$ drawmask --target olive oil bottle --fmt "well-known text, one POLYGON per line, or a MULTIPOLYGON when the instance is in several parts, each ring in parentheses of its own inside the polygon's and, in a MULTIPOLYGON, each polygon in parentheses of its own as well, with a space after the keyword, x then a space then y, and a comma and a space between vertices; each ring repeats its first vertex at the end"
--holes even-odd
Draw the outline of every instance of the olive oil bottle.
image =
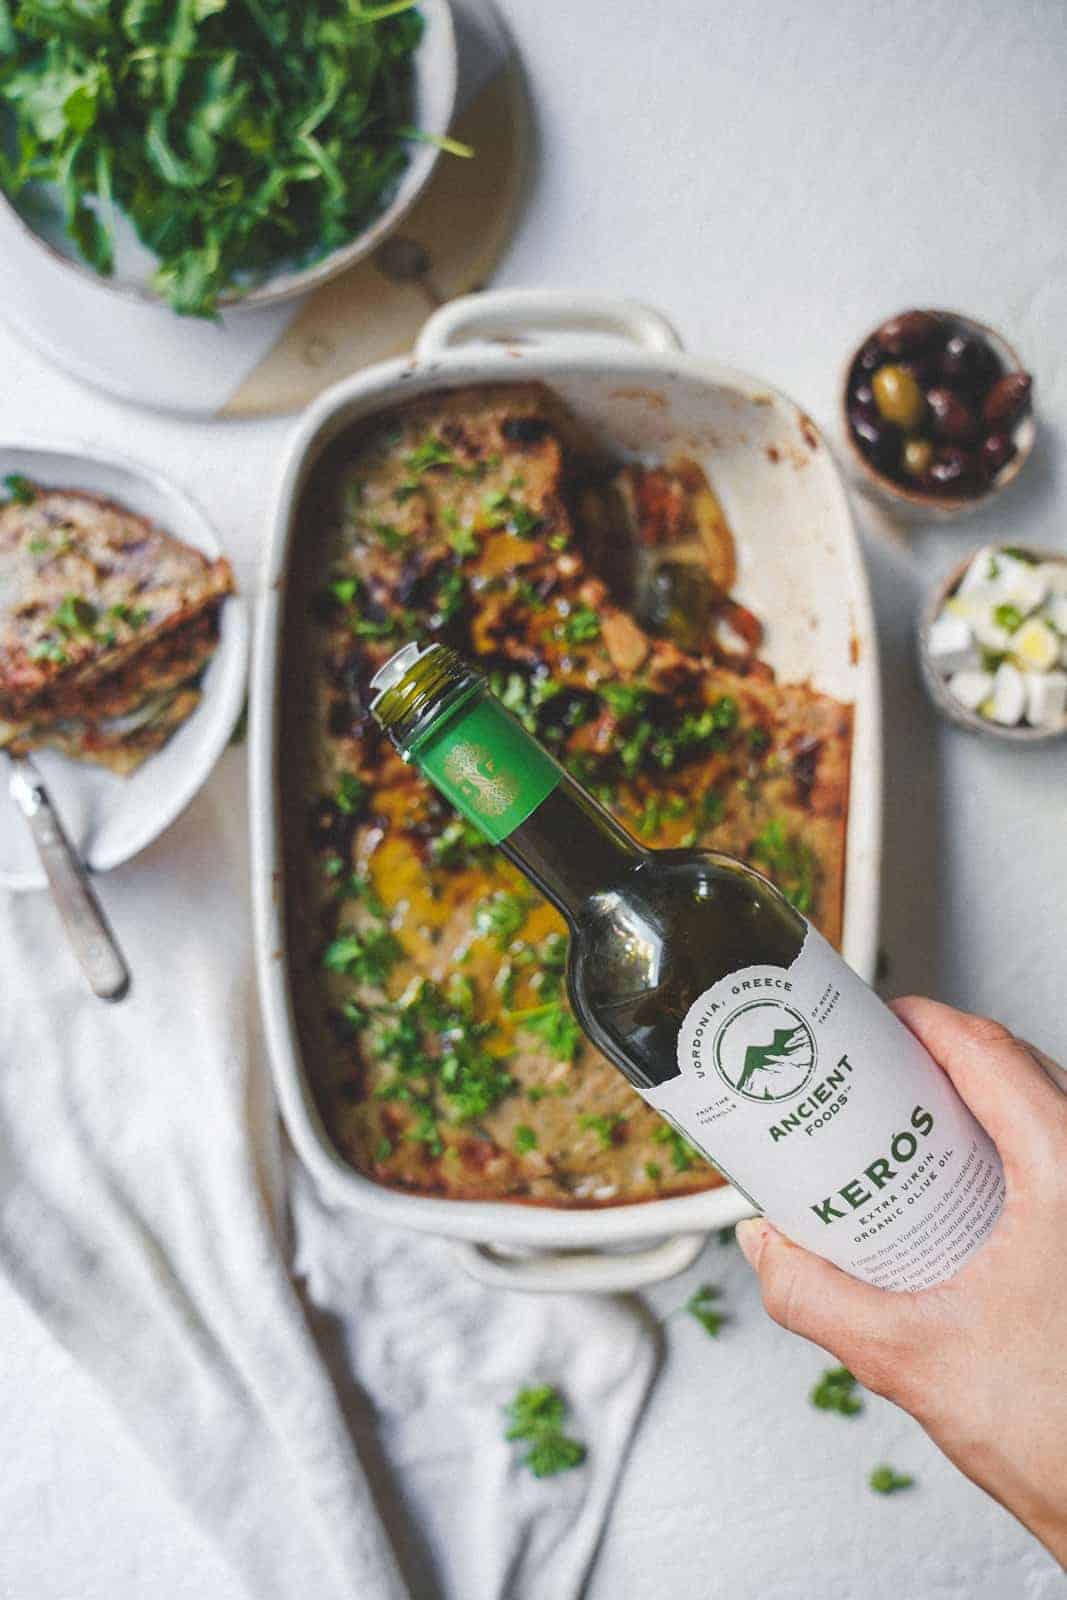
POLYGON ((871 1283, 895 1289, 921 1289, 951 1276, 992 1230, 1004 1198, 1003 1173, 994 1147, 923 1047, 768 880, 735 858, 699 849, 650 850, 641 845, 534 740, 488 690, 482 678, 445 646, 408 644, 375 677, 374 715, 398 748, 561 911, 569 926, 568 993, 585 1033, 647 1100, 791 1238, 871 1283))

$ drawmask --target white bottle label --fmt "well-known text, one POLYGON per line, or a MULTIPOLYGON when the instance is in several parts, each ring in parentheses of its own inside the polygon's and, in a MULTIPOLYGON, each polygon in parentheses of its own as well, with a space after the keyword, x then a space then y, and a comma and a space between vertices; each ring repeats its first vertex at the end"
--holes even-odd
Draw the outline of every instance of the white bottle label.
POLYGON ((870 1283, 897 1290, 924 1288, 950 1277, 988 1236, 1004 1202, 1004 1179, 995 1147, 920 1043, 811 926, 800 954, 789 968, 762 966, 744 969, 710 987, 691 1005, 677 1039, 680 1075, 644 1093, 649 1102, 715 1163, 790 1238, 870 1283))

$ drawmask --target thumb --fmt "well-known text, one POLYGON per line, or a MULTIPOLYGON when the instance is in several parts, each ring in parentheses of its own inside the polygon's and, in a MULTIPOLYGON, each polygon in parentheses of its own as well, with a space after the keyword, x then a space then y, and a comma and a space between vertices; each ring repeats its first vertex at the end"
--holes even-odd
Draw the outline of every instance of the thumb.
POLYGON ((762 1217, 739 1222, 735 1233, 741 1249, 760 1280, 763 1303, 770 1317, 789 1331, 803 1336, 835 1355, 865 1386, 882 1394, 892 1394, 897 1386, 895 1380, 919 1338, 917 1306, 912 1296, 879 1289, 855 1279, 823 1259, 794 1244, 762 1217))

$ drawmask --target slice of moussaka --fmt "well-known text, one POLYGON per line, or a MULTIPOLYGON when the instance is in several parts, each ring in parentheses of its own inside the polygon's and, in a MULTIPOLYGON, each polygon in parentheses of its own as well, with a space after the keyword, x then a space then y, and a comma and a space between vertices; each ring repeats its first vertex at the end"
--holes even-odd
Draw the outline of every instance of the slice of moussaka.
POLYGON ((10 498, 0 506, 0 746, 20 755, 45 746, 127 775, 163 745, 199 703, 201 677, 217 645, 221 602, 233 588, 232 572, 226 560, 213 561, 117 503, 81 491, 38 487, 21 478, 9 480, 10 498))
POLYGON ((408 639, 441 638, 478 664, 504 702, 638 837, 657 848, 696 845, 725 850, 760 867, 834 941, 840 940, 852 710, 804 684, 779 684, 760 654, 762 624, 733 597, 734 543, 712 486, 697 463, 622 464, 593 449, 553 395, 537 387, 516 385, 437 394, 342 437, 321 463, 302 510, 299 551, 288 585, 281 741, 288 923, 295 1005, 305 1060, 325 1123, 343 1156, 378 1181, 413 1192, 561 1206, 616 1205, 703 1189, 722 1180, 582 1036, 565 998, 566 930, 555 910, 382 739, 368 712, 370 676, 391 652, 408 639))

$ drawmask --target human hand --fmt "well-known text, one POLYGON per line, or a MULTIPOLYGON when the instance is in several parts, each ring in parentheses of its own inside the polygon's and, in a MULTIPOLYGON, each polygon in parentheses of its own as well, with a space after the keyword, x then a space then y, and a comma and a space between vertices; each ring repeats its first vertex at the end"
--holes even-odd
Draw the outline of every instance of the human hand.
POLYGON ((930 1000, 909 997, 893 1007, 950 1077, 958 1092, 995 1142, 1005 1168, 1006 1204, 985 1246, 948 1282, 917 1293, 892 1292, 862 1283, 788 1240, 762 1218, 740 1223, 736 1232, 743 1252, 759 1276, 764 1304, 775 1321, 830 1351, 867 1387, 910 1412, 955 1465, 1011 1511, 1067 1566, 1067 1491, 1062 1478, 1067 1456, 1067 1387, 1063 1352, 1067 1321, 1067 1075, 1044 1055, 989 1019, 967 1015, 930 1000))

